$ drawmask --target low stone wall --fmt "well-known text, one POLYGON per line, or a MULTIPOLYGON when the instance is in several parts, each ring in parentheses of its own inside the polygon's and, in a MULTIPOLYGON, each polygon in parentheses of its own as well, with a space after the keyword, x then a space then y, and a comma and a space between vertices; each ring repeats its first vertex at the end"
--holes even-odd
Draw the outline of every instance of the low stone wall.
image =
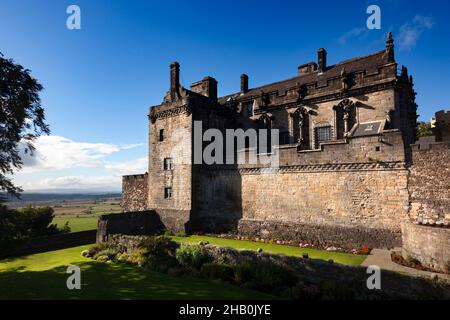
POLYGON ((97 243, 107 241, 109 235, 115 234, 138 235, 144 235, 159 234, 164 232, 165 227, 157 213, 153 211, 145 211, 143 212, 129 212, 117 214, 103 215, 99 218, 97 234, 97 243))
POLYGON ((317 247, 325 248, 331 246, 336 246, 346 248, 350 246, 354 248, 358 248, 364 245, 379 248, 392 248, 397 246, 401 246, 401 232, 384 229, 376 229, 360 227, 344 227, 338 226, 291 223, 275 221, 247 220, 244 219, 239 222, 238 230, 241 235, 266 239, 291 240, 309 243, 317 247))
POLYGON ((188 227, 189 219, 190 221, 191 211, 189 210, 165 209, 157 209, 153 211, 156 212, 160 218, 166 230, 175 233, 185 232, 189 232, 188 227))
POLYGON ((50 251, 74 247, 94 243, 96 238, 96 230, 85 231, 72 233, 62 234, 23 240, 17 240, 7 243, 0 243, 0 258, 25 255, 50 251))
POLYGON ((404 259, 409 256, 419 260, 422 264, 435 270, 447 273, 450 273, 450 229, 436 227, 417 225, 410 223, 404 223, 402 226, 403 252, 404 259))

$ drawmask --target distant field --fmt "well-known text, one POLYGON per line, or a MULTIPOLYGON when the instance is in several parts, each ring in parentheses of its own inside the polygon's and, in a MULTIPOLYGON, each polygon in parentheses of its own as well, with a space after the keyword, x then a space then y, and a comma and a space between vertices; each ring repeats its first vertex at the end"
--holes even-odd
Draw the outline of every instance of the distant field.
POLYGON ((62 228, 67 221, 72 232, 84 231, 97 229, 98 217, 104 214, 109 214, 123 212, 119 202, 106 201, 100 202, 98 201, 88 202, 89 201, 81 203, 77 202, 76 204, 72 203, 53 206, 56 218, 52 221, 62 228))
POLYGON ((77 232, 97 229, 97 227, 98 219, 99 215, 95 215, 91 216, 81 216, 79 217, 75 216, 71 216, 55 217, 52 223, 56 223, 61 229, 67 221, 68 222, 71 229, 71 232, 77 232))

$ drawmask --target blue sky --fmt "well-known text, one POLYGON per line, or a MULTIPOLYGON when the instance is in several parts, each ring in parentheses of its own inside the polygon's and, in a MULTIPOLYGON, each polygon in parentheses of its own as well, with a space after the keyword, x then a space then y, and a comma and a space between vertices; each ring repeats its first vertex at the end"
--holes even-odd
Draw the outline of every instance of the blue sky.
POLYGON ((444 1, 409 1, 405 0, 373 1, 224 1, 139 1, 31 0, 9 1, 1 0, 0 5, 0 52, 32 70, 33 75, 46 87, 41 97, 53 135, 38 141, 38 157, 26 160, 25 170, 17 175, 16 182, 28 190, 46 190, 51 189, 120 190, 120 175, 145 172, 147 149, 147 112, 149 106, 160 103, 168 87, 170 61, 179 61, 181 65, 181 82, 186 87, 207 75, 215 77, 219 83, 219 95, 225 95, 239 90, 239 75, 244 72, 250 76, 250 86, 256 86, 294 76, 298 65, 316 60, 317 48, 324 47, 328 50, 328 64, 380 50, 384 47, 386 33, 392 30, 396 44, 396 58, 399 64, 405 64, 414 77, 421 119, 427 120, 439 109, 449 109, 450 53, 450 5, 444 1), (66 7, 76 3, 81 9, 82 30, 67 30, 66 25, 66 7), (366 9, 372 3, 381 7, 382 30, 366 29, 366 9))

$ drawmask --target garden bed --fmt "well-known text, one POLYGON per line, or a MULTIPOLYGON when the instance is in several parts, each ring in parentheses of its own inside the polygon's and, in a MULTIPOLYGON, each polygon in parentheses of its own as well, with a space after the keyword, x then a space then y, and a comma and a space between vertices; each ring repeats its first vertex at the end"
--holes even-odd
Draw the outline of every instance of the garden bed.
POLYGON ((367 285, 367 275, 366 268, 338 264, 331 261, 327 262, 306 257, 302 258, 277 254, 220 247, 203 242, 199 244, 179 244, 166 237, 156 237, 111 235, 108 243, 99 244, 82 254, 98 260, 137 265, 141 267, 179 277, 187 276, 213 280, 217 280, 243 288, 256 290, 286 299, 408 299, 450 299, 450 286, 443 282, 411 277, 388 271, 383 270, 382 281, 382 290, 368 290, 367 285))

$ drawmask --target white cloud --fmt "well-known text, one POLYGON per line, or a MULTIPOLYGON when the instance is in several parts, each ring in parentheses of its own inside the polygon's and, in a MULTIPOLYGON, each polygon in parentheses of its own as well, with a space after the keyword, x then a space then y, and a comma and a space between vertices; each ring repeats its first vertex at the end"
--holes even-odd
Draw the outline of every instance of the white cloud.
POLYGON ((399 32, 398 41, 400 50, 404 50, 407 51, 412 49, 417 43, 420 37, 423 33, 425 31, 433 28, 434 24, 433 18, 425 16, 420 15, 416 15, 411 22, 406 23, 401 26, 399 32))
POLYGON ((24 164, 23 168, 23 172, 34 172, 38 170, 58 170, 77 167, 86 167, 91 168, 104 165, 105 158, 110 155, 124 150, 128 150, 140 146, 140 144, 125 145, 123 146, 112 144, 78 142, 59 136, 41 136, 33 143, 36 149, 33 155, 20 153, 24 164))
POLYGON ((118 163, 109 163, 105 165, 105 169, 112 174, 117 175, 121 175, 119 176, 125 175, 140 174, 144 173, 148 171, 148 164, 147 166, 148 161, 146 157, 143 157, 138 159, 126 162, 118 163))
POLYGON ((367 28, 361 28, 355 27, 341 36, 340 38, 339 36, 338 42, 342 45, 343 45, 347 44, 348 40, 352 38, 356 38, 363 37, 367 35, 367 28))
POLYGON ((72 190, 84 191, 116 191, 121 189, 121 175, 142 174, 148 170, 146 157, 122 162, 113 162, 108 157, 112 155, 142 146, 142 144, 119 145, 115 144, 79 142, 59 136, 41 136, 33 143, 36 149, 33 155, 23 153, 24 147, 21 148, 21 155, 23 163, 23 169, 17 172, 14 178, 17 184, 21 186, 25 191, 57 191, 68 192, 72 190))
POLYGON ((121 176, 88 176, 80 175, 78 176, 63 176, 55 178, 32 181, 23 183, 22 186, 25 191, 58 191, 62 192, 79 191, 85 190, 86 191, 116 191, 120 190, 121 180, 121 176))

